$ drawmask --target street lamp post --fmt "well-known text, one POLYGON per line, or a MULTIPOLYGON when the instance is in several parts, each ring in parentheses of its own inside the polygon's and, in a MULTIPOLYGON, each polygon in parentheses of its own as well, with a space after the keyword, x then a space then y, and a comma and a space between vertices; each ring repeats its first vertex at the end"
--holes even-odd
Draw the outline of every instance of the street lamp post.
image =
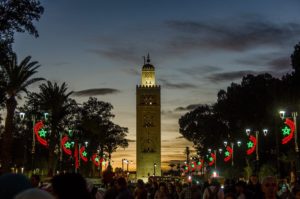
POLYGON ((31 168, 33 174, 35 169, 34 166, 35 168, 35 162, 34 164, 35 160, 35 144, 36 146, 35 135, 34 129, 35 121, 35 117, 36 116, 32 115, 32 148, 31 152, 32 156, 31 159, 32 157, 31 168))
MULTIPOLYGON (((24 152, 23 161, 23 165, 24 167, 27 161, 27 150, 26 135, 24 134, 26 131, 26 129, 23 133, 23 140, 24 150, 25 148, 24 152)), ((25 113, 24 112, 20 112, 19 115, 21 120, 21 124, 22 128, 25 128, 24 121, 25 117, 25 113)))
POLYGON ((295 127, 295 133, 294 131, 295 135, 295 150, 298 155, 299 151, 299 150, 297 138, 298 138, 297 131, 297 112, 292 112, 292 116, 294 121, 295 127))
MULTIPOLYGON (((297 116, 298 116, 297 112, 292 112, 292 116, 295 127, 294 132, 294 140, 295 148, 296 158, 295 163, 296 175, 299 176, 300 174, 300 162, 299 158, 300 158, 298 142, 297 125, 297 116)), ((281 111, 279 112, 281 119, 285 119, 285 111, 281 111)))
MULTIPOLYGON (((258 170, 259 158, 259 136, 260 132, 257 130, 255 132, 256 144, 255 148, 256 154, 256 163, 255 167, 257 171, 258 170)), ((268 129, 263 129, 263 133, 265 137, 268 133, 268 129)), ((251 132, 251 130, 250 129, 246 129, 246 134, 249 136, 251 132)))
MULTIPOLYGON (((230 146, 232 150, 231 155, 231 166, 234 166, 234 147, 235 143, 232 141, 231 143, 230 141, 230 146)), ((236 141, 237 146, 240 147, 241 145, 241 141, 237 140, 239 141, 236 141)), ((228 143, 227 141, 222 142, 224 143, 225 149, 228 143)))
POLYGON ((156 174, 156 168, 157 164, 155 162, 154 164, 154 177, 156 174))

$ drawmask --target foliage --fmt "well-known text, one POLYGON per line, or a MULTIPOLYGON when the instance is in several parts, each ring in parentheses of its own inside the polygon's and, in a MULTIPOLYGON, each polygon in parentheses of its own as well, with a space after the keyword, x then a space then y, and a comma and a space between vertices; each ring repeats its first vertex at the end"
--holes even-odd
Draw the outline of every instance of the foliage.
POLYGON ((38 68, 40 67, 36 61, 30 62, 31 57, 29 56, 27 57, 18 64, 17 61, 17 56, 14 54, 5 64, 0 66, 4 77, 1 82, 1 88, 5 93, 6 100, 5 102, 7 115, 5 121, 5 128, 3 138, 2 151, 1 149, 2 154, 1 158, 3 162, 3 167, 5 171, 9 171, 12 155, 12 143, 14 127, 14 115, 17 104, 16 97, 21 98, 20 94, 27 91, 28 86, 36 82, 43 80, 43 78, 33 78, 32 76, 36 73, 38 68))
POLYGON ((200 106, 194 110, 186 114, 179 119, 180 132, 184 137, 193 142, 198 149, 199 154, 203 155, 204 151, 206 152, 208 148, 217 147, 224 138, 227 132, 226 130, 227 128, 226 124, 221 121, 214 112, 212 106, 204 105, 205 106, 200 106))
POLYGON ((124 147, 124 148, 128 146, 128 142, 125 138, 128 131, 128 129, 115 124, 110 120, 115 116, 111 112, 112 108, 112 104, 101 101, 99 101, 95 98, 90 97, 88 101, 83 103, 82 112, 82 126, 86 136, 90 139, 90 148, 95 151, 99 149, 101 153, 107 152, 110 156, 112 152, 113 152, 119 147, 124 147))
POLYGON ((253 172, 252 168, 248 165, 244 168, 244 175, 246 179, 249 179, 253 172))
MULTIPOLYGON (((199 154, 203 154, 207 153, 207 148, 217 149, 222 143, 224 139, 233 142, 240 140, 245 144, 248 138, 245 134, 245 129, 248 128, 252 129, 252 133, 257 130, 259 133, 260 160, 266 162, 270 161, 274 164, 277 158, 280 154, 274 151, 280 151, 283 156, 287 154, 289 146, 280 146, 279 139, 279 130, 282 122, 279 117, 278 110, 283 109, 290 113, 294 111, 300 112, 300 91, 299 87, 300 83, 299 69, 300 57, 300 44, 296 44, 294 53, 291 56, 293 68, 295 69, 295 73, 283 75, 282 79, 275 78, 268 74, 251 75, 249 74, 243 77, 241 83, 233 83, 224 90, 218 91, 218 98, 217 102, 211 105, 203 105, 185 114, 179 119, 180 133, 187 139, 193 142, 199 154), (268 128, 269 132, 267 138, 261 135, 264 128, 268 128)), ((239 166, 242 162, 245 166, 245 158, 240 158, 236 157, 234 162, 239 166)), ((253 156, 248 158, 252 163, 255 157, 253 156)))
POLYGON ((7 98, 14 97, 20 97, 19 93, 23 92, 27 92, 27 87, 32 84, 39 81, 44 80, 44 78, 31 78, 34 74, 38 72, 37 70, 40 66, 37 61, 30 62, 32 56, 28 56, 23 59, 18 65, 17 60, 17 56, 14 54, 10 60, 5 65, 1 65, 1 71, 3 74, 3 78, 1 82, 1 86, 5 93, 7 98))
POLYGON ((62 83, 61 85, 48 81, 39 86, 40 92, 38 93, 31 93, 28 97, 28 104, 33 107, 37 107, 38 110, 44 112, 49 112, 48 122, 50 127, 51 135, 49 138, 49 165, 48 163, 49 169, 49 175, 52 175, 54 170, 54 156, 55 150, 57 143, 59 147, 60 132, 64 131, 65 126, 64 125, 64 120, 70 112, 70 107, 74 107, 74 101, 69 100, 69 96, 73 93, 71 92, 67 92, 68 88, 66 83, 62 83))
POLYGON ((295 45, 294 50, 294 51, 291 56, 291 64, 297 75, 300 75, 300 41, 299 43, 295 45))
POLYGON ((14 41, 14 32, 27 32, 33 36, 38 37, 38 32, 33 24, 33 21, 38 21, 43 13, 44 9, 38 0, 2 0, 0 3, 0 51, 0 65, 4 63, 12 53, 13 55, 11 45, 14 41))
POLYGON ((267 164, 263 164, 260 169, 259 174, 259 178, 262 179, 265 177, 270 176, 276 176, 276 169, 273 164, 265 163, 267 164))

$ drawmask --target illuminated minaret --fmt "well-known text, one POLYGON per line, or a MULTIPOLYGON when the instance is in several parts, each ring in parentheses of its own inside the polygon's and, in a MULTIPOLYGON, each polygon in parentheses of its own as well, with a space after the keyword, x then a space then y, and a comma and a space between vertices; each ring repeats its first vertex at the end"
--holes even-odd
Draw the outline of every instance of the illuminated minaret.
POLYGON ((137 167, 137 179, 142 179, 147 182, 148 177, 154 175, 161 176, 161 109, 160 90, 160 86, 156 85, 155 78, 155 70, 154 66, 150 62, 150 58, 148 53, 147 60, 144 60, 144 64, 142 68, 141 81, 141 85, 137 85, 136 90, 136 153, 137 161, 136 159, 137 167))

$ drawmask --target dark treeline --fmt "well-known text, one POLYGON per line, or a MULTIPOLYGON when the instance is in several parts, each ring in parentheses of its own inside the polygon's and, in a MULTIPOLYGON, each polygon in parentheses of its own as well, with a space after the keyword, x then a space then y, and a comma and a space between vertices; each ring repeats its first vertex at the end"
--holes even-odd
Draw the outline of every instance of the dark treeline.
POLYGON ((258 173, 259 167, 261 172, 266 172, 270 174, 275 171, 283 175, 288 175, 295 162, 295 146, 294 139, 285 145, 281 145, 282 134, 281 129, 284 123, 279 114, 279 110, 286 110, 286 117, 291 117, 293 111, 300 113, 300 42, 295 47, 291 59, 291 64, 294 71, 290 74, 286 74, 280 78, 276 78, 269 74, 265 74, 253 75, 249 74, 243 77, 240 84, 234 83, 227 87, 227 90, 219 90, 217 97, 217 102, 211 105, 206 104, 198 107, 182 116, 179 120, 180 132, 184 137, 193 142, 197 149, 198 154, 205 158, 208 149, 215 149, 224 148, 223 141, 228 141, 228 143, 235 143, 234 148, 234 169, 232 169, 230 163, 225 164, 223 160, 224 155, 219 155, 218 164, 229 171, 239 175, 243 173, 246 168, 258 173), (248 138, 245 131, 248 128, 252 129, 252 135, 256 136, 254 131, 259 131, 259 148, 260 162, 255 162, 255 152, 250 156, 246 156, 247 142, 248 138), (263 129, 268 128, 268 135, 263 137, 263 129), (239 140, 242 144, 239 148, 236 143, 239 140))
MULTIPOLYGON (((37 61, 32 61, 30 56, 25 57, 22 61, 18 61, 16 53, 13 51, 14 37, 16 32, 25 32, 36 37, 40 36, 34 25, 34 21, 38 21, 45 10, 38 0, 2 0, 0 5, 0 111, 6 115, 1 117, 0 113, 0 156, 1 170, 4 172, 10 172, 12 167, 20 169, 22 167, 27 171, 32 171, 36 168, 43 169, 51 176, 58 170, 74 170, 74 156, 66 155, 60 150, 61 146, 61 138, 66 135, 76 143, 82 146, 86 146, 87 158, 91 160, 92 155, 96 154, 97 160, 101 161, 97 167, 90 161, 81 169, 86 169, 85 174, 90 176, 101 173, 103 159, 110 161, 111 155, 119 147, 127 147, 129 142, 125 138, 129 130, 112 122, 114 115, 112 112, 113 106, 109 103, 101 101, 95 98, 90 98, 85 102, 80 105, 70 96, 74 93, 68 90, 66 83, 59 84, 48 81, 41 77, 34 77, 38 72, 40 66, 37 61), (44 130, 40 137, 47 143, 44 147, 38 140, 34 140, 33 126, 39 121, 43 121, 44 125, 44 130), (35 82, 40 83, 39 92, 33 93, 28 91, 28 87, 35 82), (23 106, 18 106, 18 100, 24 97, 26 100, 23 106), (25 114, 21 119, 20 117, 21 112, 25 114), (6 123, 2 126, 3 117, 6 123)), ((73 144, 71 150, 75 153, 73 144)))

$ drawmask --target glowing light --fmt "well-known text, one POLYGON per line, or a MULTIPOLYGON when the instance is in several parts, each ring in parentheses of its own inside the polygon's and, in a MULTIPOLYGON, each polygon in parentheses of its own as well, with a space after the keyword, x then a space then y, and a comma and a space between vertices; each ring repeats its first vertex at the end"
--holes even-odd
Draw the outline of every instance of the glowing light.
POLYGON ((213 176, 214 177, 218 177, 218 175, 216 171, 213 171, 212 177, 213 176))
POLYGON ((197 167, 198 170, 201 170, 204 164, 204 160, 202 159, 200 159, 197 163, 198 166, 197 167))
POLYGON ((98 155, 96 153, 92 156, 92 160, 96 167, 97 165, 97 167, 100 166, 101 162, 98 155))
POLYGON ((215 164, 216 156, 213 152, 212 154, 211 152, 209 160, 210 162, 209 161, 209 166, 211 166, 215 164))
POLYGON ((227 146, 226 148, 227 152, 226 150, 225 155, 224 161, 227 162, 232 158, 233 150, 230 146, 227 146))
POLYGON ((88 161, 87 156, 87 151, 86 153, 85 148, 83 145, 80 149, 80 156, 83 161, 86 162, 88 161))
POLYGON ((249 136, 251 131, 250 129, 246 129, 246 133, 248 137, 249 136))
POLYGON ((250 140, 247 144, 248 150, 247 151, 247 155, 251 155, 255 150, 257 141, 255 137, 251 135, 250 134, 249 139, 250 140))
MULTIPOLYGON (((40 135, 40 133, 39 133, 41 129, 42 129, 44 125, 42 121, 37 122, 34 126, 33 129, 37 138, 38 142, 45 146, 48 146, 48 144, 47 140, 42 138, 40 135)), ((42 132, 42 136, 44 133, 45 132, 42 132)))
POLYGON ((71 155, 72 153, 71 149, 70 148, 70 143, 68 141, 69 137, 68 139, 68 136, 64 136, 61 141, 61 145, 63 150, 66 154, 71 155))
POLYGON ((282 140, 282 144, 286 144, 287 143, 293 138, 295 129, 295 125, 294 121, 290 120, 292 119, 286 118, 285 123, 288 126, 284 126, 286 127, 282 129, 283 136, 285 136, 282 140))

